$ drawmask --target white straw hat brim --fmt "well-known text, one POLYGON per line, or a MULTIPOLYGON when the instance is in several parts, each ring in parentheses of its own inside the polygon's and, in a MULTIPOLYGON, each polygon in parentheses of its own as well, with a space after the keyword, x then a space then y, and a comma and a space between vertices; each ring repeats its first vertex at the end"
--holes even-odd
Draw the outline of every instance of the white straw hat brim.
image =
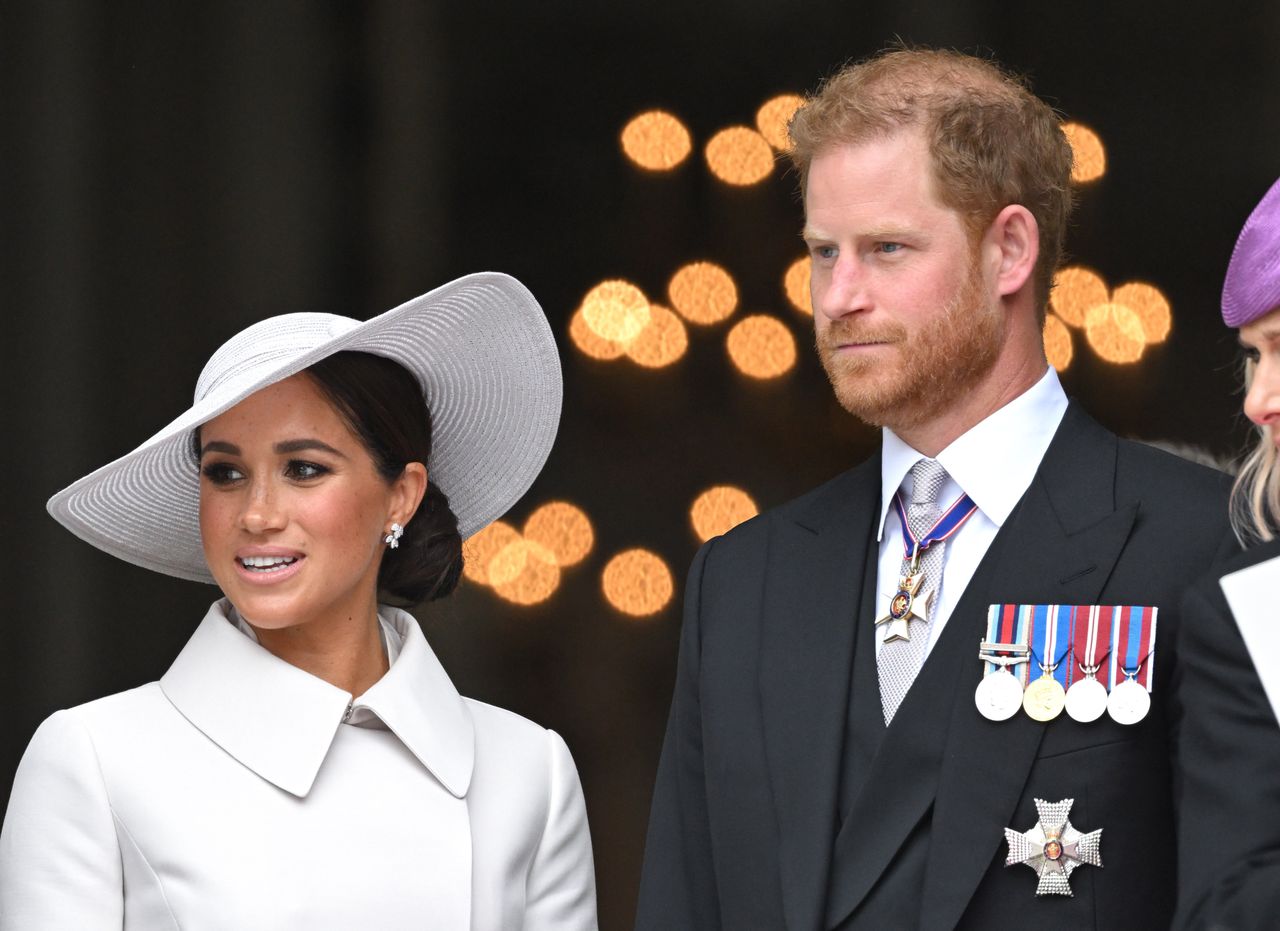
POLYGON ((121 559, 171 576, 213 583, 202 550, 198 518, 199 476, 191 445, 193 430, 258 391, 340 351, 360 351, 390 358, 408 369, 422 385, 432 419, 432 452, 428 463, 429 481, 446 493, 464 539, 504 514, 529 488, 547 459, 558 427, 563 391, 558 353, 550 327, 534 296, 516 279, 500 273, 478 273, 453 281, 364 323, 336 315, 303 313, 270 318, 240 332, 215 353, 200 376, 193 406, 136 449, 58 492, 48 502, 49 513, 79 538, 121 559))

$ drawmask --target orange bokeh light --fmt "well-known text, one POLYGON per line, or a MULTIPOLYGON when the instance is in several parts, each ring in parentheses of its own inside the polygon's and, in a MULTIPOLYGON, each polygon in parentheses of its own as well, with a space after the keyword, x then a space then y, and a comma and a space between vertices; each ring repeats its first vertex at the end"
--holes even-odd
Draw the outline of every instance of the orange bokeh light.
POLYGON ((705 154, 708 167, 717 178, 732 185, 743 186, 755 184, 769 176, 774 167, 774 156, 772 148, 760 133, 747 127, 737 126, 722 130, 714 135, 707 144, 705 154))
POLYGON ((777 377, 787 372, 795 365, 797 353, 795 341, 787 327, 775 318, 765 315, 754 315, 743 319, 730 330, 727 339, 727 349, 733 364, 744 374, 755 379, 768 379, 777 377))
POLYGON ((794 94, 783 94, 774 97, 764 103, 756 113, 756 127, 765 140, 775 149, 782 151, 788 151, 792 146, 788 131, 789 122, 796 111, 804 102, 802 97, 794 94))
POLYGON ((668 293, 674 309, 691 323, 706 325, 719 322, 731 315, 736 308, 738 300, 737 289, 733 279, 725 269, 711 262, 697 261, 681 267, 671 278, 668 285, 668 293))
POLYGON ((1146 343, 1142 323, 1136 312, 1123 304, 1107 303, 1095 306, 1087 312, 1085 320, 1085 332, 1090 346, 1098 356, 1106 361, 1119 364, 1128 364, 1138 361, 1142 356, 1146 343))
POLYGON ((624 344, 623 348, 627 356, 639 365, 648 368, 661 368, 672 364, 682 358, 688 348, 688 339, 684 324, 677 315, 661 305, 652 304, 650 308, 651 318, 649 324, 632 340, 624 344))
POLYGON ((587 356, 600 360, 607 361, 619 358, 624 352, 623 346, 615 341, 605 339, 596 334, 587 324, 581 308, 578 308, 571 317, 569 328, 570 337, 576 347, 587 356))
POLYGON ((690 516, 694 531, 700 541, 704 542, 727 531, 758 514, 758 508, 755 502, 744 490, 731 486, 714 486, 698 496, 691 506, 690 516))
POLYGON ((1105 150, 1101 140, 1097 133, 1088 127, 1076 122, 1064 122, 1061 127, 1071 146, 1073 154, 1073 163, 1071 180, 1076 183, 1086 183, 1094 181, 1103 176, 1106 169, 1106 159, 1105 150))
POLYGON ((490 569, 494 592, 505 600, 521 605, 532 605, 545 601, 557 590, 560 580, 560 571, 554 554, 547 548, 530 540, 521 540, 506 547, 492 561, 490 569), (505 563, 512 567, 519 563, 520 570, 508 578, 505 563))
POLYGON ((553 501, 541 506, 530 515, 524 526, 524 539, 548 552, 559 567, 566 567, 577 564, 589 554, 594 544, 594 533, 590 520, 580 508, 563 501, 553 501))
POLYGON ((607 600, 617 610, 636 617, 656 614, 670 602, 674 594, 674 580, 668 567, 659 556, 649 551, 637 548, 619 553, 608 562, 602 574, 602 589, 607 600))
POLYGON ((642 291, 632 283, 619 279, 613 279, 602 282, 591 289, 583 299, 581 310, 585 324, 597 336, 608 341, 623 343, 638 336, 650 320, 650 305, 642 291))
POLYGON ((638 115, 626 124, 620 135, 621 146, 626 156, 636 165, 649 171, 663 171, 673 169, 685 160, 692 150, 692 141, 688 130, 678 118, 666 111, 652 110, 638 115))
POLYGON ((806 256, 797 260, 790 265, 784 275, 783 285, 787 299, 796 310, 811 316, 813 312, 812 306, 810 285, 811 279, 811 260, 806 256))
POLYGON ((496 555, 509 545, 520 540, 520 535, 514 527, 502 521, 495 521, 473 535, 463 543, 464 575, 467 579, 482 585, 490 585, 489 570, 490 564, 496 555))
POLYGON ((1056 315, 1047 314, 1044 325, 1043 335, 1045 354, 1050 365, 1059 372, 1065 371, 1070 365, 1073 358, 1073 346, 1071 333, 1069 329, 1056 315))
POLYGON ((1141 323, 1146 343, 1151 344, 1161 343, 1166 339, 1171 327, 1171 308, 1168 300, 1158 288, 1145 282, 1130 282, 1116 289, 1110 300, 1128 307, 1135 312, 1141 323))
POLYGON ((1093 270, 1082 266, 1071 266, 1059 270, 1054 277, 1055 284, 1050 294, 1050 307, 1064 323, 1074 327, 1084 326, 1086 313, 1093 307, 1110 302, 1109 289, 1100 275, 1093 270))

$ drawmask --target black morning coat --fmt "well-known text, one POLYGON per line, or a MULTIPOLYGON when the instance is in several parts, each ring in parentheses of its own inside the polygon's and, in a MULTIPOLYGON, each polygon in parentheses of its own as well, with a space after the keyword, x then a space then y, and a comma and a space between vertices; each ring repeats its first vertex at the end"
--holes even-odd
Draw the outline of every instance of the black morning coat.
MULTIPOLYGON (((1219 871, 1247 855, 1255 837, 1235 837, 1239 819, 1266 818, 1273 836, 1280 832, 1280 803, 1256 813, 1222 801, 1221 781, 1207 760, 1208 778, 1185 793, 1175 755, 1181 727, 1203 701, 1182 680, 1178 600, 1188 585, 1237 550, 1227 524, 1227 476, 1112 435, 1072 401, 1027 492, 995 538, 888 729, 881 718, 874 639, 880 456, 704 545, 690 568, 673 703, 656 782, 639 898, 637 931, 880 929, 1164 929, 1172 922, 1181 875, 1200 876, 1202 896, 1219 871), (1139 724, 1124 727, 1108 717, 1083 725, 1063 715, 1044 725, 1021 713, 1002 723, 983 719, 972 698, 984 669, 977 653, 992 603, 1153 605, 1159 608, 1152 710, 1139 724), (1025 832, 1037 822, 1035 800, 1074 799, 1069 821, 1082 832, 1101 829, 1101 868, 1080 865, 1069 878, 1073 896, 1036 896, 1036 873, 1021 864, 1006 867, 1005 827, 1025 832), (1213 848, 1178 833, 1180 810, 1191 807, 1216 836, 1213 848)), ((1247 671, 1234 685, 1260 701, 1259 685, 1237 634, 1227 662, 1247 671)))

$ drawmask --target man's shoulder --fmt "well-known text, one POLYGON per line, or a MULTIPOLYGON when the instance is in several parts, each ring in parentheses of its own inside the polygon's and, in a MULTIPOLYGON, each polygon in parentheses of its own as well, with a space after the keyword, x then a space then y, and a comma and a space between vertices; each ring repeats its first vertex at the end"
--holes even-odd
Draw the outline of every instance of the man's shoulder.
POLYGON ((1232 478, 1225 473, 1144 442, 1120 438, 1118 443, 1116 484, 1119 498, 1133 497, 1153 505, 1171 505, 1186 513, 1203 511, 1217 522, 1225 522, 1232 478))
POLYGON ((879 486, 878 454, 797 496, 765 510, 715 539, 716 548, 750 547, 761 544, 768 532, 768 527, 775 522, 784 521, 806 527, 815 527, 839 505, 847 508, 851 498, 863 497, 862 507, 876 507, 879 486))

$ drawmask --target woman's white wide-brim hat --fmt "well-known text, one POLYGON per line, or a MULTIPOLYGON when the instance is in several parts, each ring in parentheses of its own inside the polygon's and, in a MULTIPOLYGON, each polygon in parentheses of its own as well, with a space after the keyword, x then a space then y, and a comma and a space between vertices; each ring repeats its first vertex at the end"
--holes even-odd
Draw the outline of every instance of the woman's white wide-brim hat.
POLYGON ((238 333, 213 354, 198 379, 193 406, 136 449, 58 492, 47 502, 50 514, 81 539, 121 559, 171 576, 214 583, 203 554, 198 519, 199 477, 192 446, 193 430, 258 391, 340 351, 361 351, 392 359, 411 372, 422 386, 432 418, 432 452, 428 464, 429 480, 446 493, 464 539, 505 513, 528 489, 546 461, 556 435, 562 400, 561 368, 553 335, 539 303, 519 281, 501 273, 479 273, 460 278, 363 323, 330 313, 293 313, 264 320, 238 333))

